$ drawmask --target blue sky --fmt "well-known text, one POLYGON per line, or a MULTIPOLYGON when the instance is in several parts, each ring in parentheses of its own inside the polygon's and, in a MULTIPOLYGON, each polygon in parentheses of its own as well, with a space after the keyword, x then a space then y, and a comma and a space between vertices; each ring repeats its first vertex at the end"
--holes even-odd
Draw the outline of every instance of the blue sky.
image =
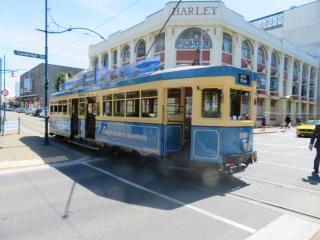
MULTIPOLYGON (((86 27, 97 31, 106 38, 110 34, 117 31, 126 29, 144 20, 145 17, 164 7, 168 0, 68 0, 48 0, 48 5, 52 19, 48 19, 49 25, 49 29, 53 31, 62 30, 61 26, 68 27, 86 27)), ((35 30, 37 28, 44 29, 44 0, 1 0, 0 5, 0 56, 6 55, 6 62, 7 68, 14 69, 19 69, 14 80, 7 74, 8 89, 13 93, 14 81, 19 81, 19 76, 24 72, 42 62, 37 59, 15 56, 12 50, 20 50, 44 54, 44 34, 35 30)), ((49 34, 49 63, 84 68, 88 68, 88 46, 101 40, 95 35, 87 35, 85 32, 77 31, 60 34, 49 34)), ((226 6, 244 16, 247 21, 280 11, 288 9, 294 5, 299 6, 313 1, 311 0, 241 0, 224 0, 226 6)))

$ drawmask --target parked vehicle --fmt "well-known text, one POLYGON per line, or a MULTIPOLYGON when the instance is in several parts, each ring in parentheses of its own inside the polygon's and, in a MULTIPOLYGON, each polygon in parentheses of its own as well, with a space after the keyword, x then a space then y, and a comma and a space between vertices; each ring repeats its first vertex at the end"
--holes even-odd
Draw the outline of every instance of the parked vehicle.
POLYGON ((20 113, 25 113, 26 111, 26 109, 24 108, 17 108, 16 107, 15 112, 20 113))
POLYGON ((40 109, 36 109, 32 114, 34 116, 39 116, 40 114, 43 110, 42 108, 38 108, 40 109))
POLYGON ((44 110, 40 112, 39 115, 40 118, 45 118, 45 111, 44 110))
POLYGON ((13 111, 13 108, 8 106, 6 107, 6 111, 13 111))
POLYGON ((29 115, 27 114, 33 114, 33 112, 37 109, 33 108, 28 108, 25 112, 25 114, 29 115))

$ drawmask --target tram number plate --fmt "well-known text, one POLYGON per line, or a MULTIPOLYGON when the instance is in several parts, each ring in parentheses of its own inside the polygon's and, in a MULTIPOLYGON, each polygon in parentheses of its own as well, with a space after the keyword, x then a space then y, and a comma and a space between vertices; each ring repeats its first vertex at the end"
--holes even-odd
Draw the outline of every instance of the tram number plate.
POLYGON ((250 79, 249 75, 239 73, 238 80, 240 84, 245 85, 250 85, 250 79))

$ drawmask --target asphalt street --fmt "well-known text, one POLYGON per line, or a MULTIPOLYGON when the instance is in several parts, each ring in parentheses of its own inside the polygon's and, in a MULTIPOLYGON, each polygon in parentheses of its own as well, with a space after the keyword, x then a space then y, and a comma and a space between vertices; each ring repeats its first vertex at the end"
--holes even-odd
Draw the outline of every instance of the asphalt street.
MULTIPOLYGON (((38 167, 22 170, 0 172, 0 239, 151 239, 224 239, 228 240, 261 239, 267 235, 271 239, 297 239, 309 239, 310 233, 320 226, 320 181, 311 176, 314 153, 307 149, 309 138, 297 138, 293 128, 285 132, 254 135, 255 148, 258 152, 258 162, 251 165, 243 172, 235 174, 232 180, 221 180, 209 187, 205 185, 193 175, 179 172, 172 172, 166 177, 160 175, 151 163, 141 167, 132 163, 134 156, 126 155, 112 157, 92 151, 82 150, 70 144, 64 145, 72 151, 81 151, 90 156, 90 160, 50 165, 46 167, 38 167)), ((43 120, 20 114, 22 127, 27 131, 43 134, 43 120)), ((17 114, 11 112, 8 117, 15 118, 17 114)))

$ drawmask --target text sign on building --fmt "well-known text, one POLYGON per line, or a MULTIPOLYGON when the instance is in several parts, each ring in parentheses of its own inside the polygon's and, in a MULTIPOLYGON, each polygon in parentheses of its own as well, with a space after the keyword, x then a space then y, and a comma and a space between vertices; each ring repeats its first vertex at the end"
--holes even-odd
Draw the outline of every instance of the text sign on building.
POLYGON ((35 53, 27 52, 20 51, 14 50, 14 54, 17 55, 21 56, 34 58, 45 59, 45 55, 35 53))
POLYGON ((175 9, 174 14, 175 15, 212 15, 216 15, 216 14, 218 7, 216 6, 206 6, 202 7, 196 6, 190 6, 188 7, 179 7, 175 9))
POLYGON ((239 73, 238 78, 238 83, 242 85, 245 85, 250 86, 250 76, 245 74, 239 73))

